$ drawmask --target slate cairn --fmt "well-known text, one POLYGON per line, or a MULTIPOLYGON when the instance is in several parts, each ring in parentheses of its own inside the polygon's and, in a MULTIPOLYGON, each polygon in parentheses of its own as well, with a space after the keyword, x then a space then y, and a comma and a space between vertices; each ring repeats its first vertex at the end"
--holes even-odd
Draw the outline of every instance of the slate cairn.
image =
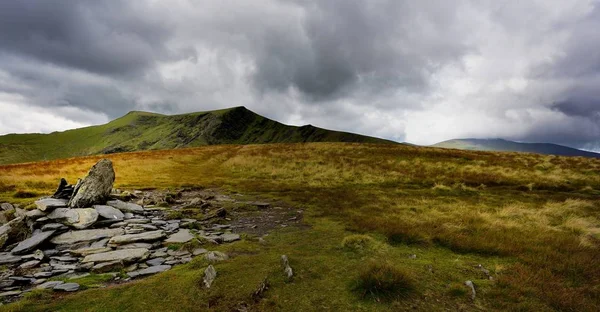
POLYGON ((36 200, 37 209, 27 211, 16 208, 16 218, 0 227, 0 265, 5 267, 0 273, 0 299, 4 302, 10 302, 35 289, 50 289, 69 292, 80 290, 76 280, 94 273, 111 274, 115 280, 122 282, 168 270, 174 265, 190 262, 194 256, 202 255, 211 262, 228 259, 226 254, 201 248, 191 250, 171 250, 167 248, 168 244, 184 244, 198 239, 216 244, 239 240, 240 236, 229 231, 229 225, 212 225, 192 219, 165 220, 163 209, 120 200, 124 198, 112 193, 115 174, 111 160, 102 159, 90 169, 88 175, 73 186, 62 178, 56 192, 52 197, 36 200), (120 276, 118 272, 126 272, 126 276, 120 276))

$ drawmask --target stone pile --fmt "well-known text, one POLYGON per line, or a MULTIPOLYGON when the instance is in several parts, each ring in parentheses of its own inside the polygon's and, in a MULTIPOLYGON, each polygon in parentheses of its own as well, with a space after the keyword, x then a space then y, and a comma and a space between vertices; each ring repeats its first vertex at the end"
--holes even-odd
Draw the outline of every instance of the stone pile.
POLYGON ((166 247, 170 244, 180 245, 197 240, 214 244, 232 242, 240 239, 239 234, 231 233, 231 226, 190 219, 166 220, 164 208, 149 206, 144 207, 135 203, 111 198, 111 194, 114 172, 110 160, 102 160, 90 170, 89 175, 70 190, 66 181, 62 181, 54 198, 44 198, 35 202, 37 209, 26 211, 17 208, 16 218, 0 227, 0 264, 6 268, 0 273, 0 297, 6 301, 10 301, 33 289, 52 289, 56 291, 78 291, 78 283, 52 280, 56 278, 63 279, 78 278, 94 273, 112 273, 115 278, 125 280, 141 277, 168 270, 175 265, 190 262, 194 256, 203 255, 210 262, 226 260, 228 255, 219 252, 198 248, 191 250, 172 250, 166 247), (118 272, 126 272, 126 276, 118 276, 118 272))

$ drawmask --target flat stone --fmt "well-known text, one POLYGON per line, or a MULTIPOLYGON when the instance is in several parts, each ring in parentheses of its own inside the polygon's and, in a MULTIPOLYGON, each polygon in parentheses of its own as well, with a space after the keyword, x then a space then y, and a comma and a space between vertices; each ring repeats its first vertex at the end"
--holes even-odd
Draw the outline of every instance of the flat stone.
POLYGON ((153 258, 155 259, 147 260, 146 263, 150 266, 155 266, 163 264, 165 261, 165 259, 163 258, 153 258))
POLYGON ((87 256, 83 259, 82 263, 93 262, 107 262, 116 261, 131 262, 143 260, 147 258, 149 254, 148 249, 144 248, 139 248, 137 249, 126 249, 113 251, 102 253, 92 254, 87 256))
POLYGON ((36 209, 33 210, 27 211, 25 214, 26 217, 33 220, 37 220, 40 222, 44 221, 41 219, 47 215, 47 213, 36 209))
POLYGON ((147 219, 131 219, 124 221, 128 224, 144 224, 151 223, 151 220, 147 219))
POLYGON ((110 239, 108 245, 111 246, 122 245, 136 242, 153 241, 164 238, 166 234, 161 230, 157 230, 159 231, 154 231, 137 234, 131 234, 115 236, 110 239))
POLYGON ((4 280, 1 280, 0 283, 0 288, 2 288, 3 289, 12 287, 15 283, 15 281, 13 280, 8 279, 4 280))
POLYGON ((117 250, 122 249, 126 249, 143 248, 150 249, 154 246, 153 245, 149 243, 137 242, 139 243, 134 243, 123 245, 117 246, 117 250))
POLYGON ((70 256, 54 256, 50 258, 53 260, 65 262, 75 262, 79 260, 78 258, 70 256))
POLYGON ((99 273, 104 273, 114 271, 119 271, 124 268, 124 265, 122 261, 117 260, 117 261, 104 262, 94 265, 91 269, 92 272, 99 273))
POLYGON ((125 234, 138 234, 146 232, 144 231, 146 230, 139 228, 135 228, 137 229, 127 229, 125 230, 125 234))
POLYGON ((77 264, 71 263, 67 263, 51 260, 49 264, 51 265, 54 270, 74 270, 77 268, 77 264))
POLYGON ((68 200, 49 198, 44 198, 39 200, 35 201, 35 204, 40 211, 48 211, 52 210, 56 208, 63 208, 68 207, 68 200))
POLYGON ((123 222, 120 222, 114 223, 109 226, 111 228, 118 228, 123 227, 127 225, 127 223, 122 221, 123 222))
POLYGON ((46 282, 37 286, 36 288, 39 289, 49 289, 54 288, 54 287, 64 283, 63 281, 50 281, 46 282))
POLYGON ((79 290, 80 285, 76 283, 62 283, 64 284, 60 284, 53 287, 53 290, 57 291, 61 291, 72 292, 79 290))
POLYGON ((30 260, 32 261, 28 261, 18 266, 20 267, 17 268, 22 269, 28 269, 33 268, 40 264, 41 261, 39 260, 30 260))
POLYGON ((134 213, 143 212, 144 210, 142 206, 132 203, 125 202, 118 200, 112 200, 107 202, 107 205, 111 206, 123 212, 127 212, 134 213))
POLYGON ((193 256, 196 256, 207 253, 209 251, 203 248, 197 248, 193 250, 192 253, 193 256))
POLYGON ((56 209, 46 216, 48 218, 52 220, 63 220, 68 223, 75 223, 79 222, 79 214, 72 209, 68 208, 56 208, 56 209))
POLYGON ((167 224, 167 222, 163 220, 151 220, 151 223, 157 225, 163 225, 167 224))
POLYGON ((92 243, 90 247, 106 247, 108 242, 110 238, 106 238, 92 243))
POLYGON ((8 203, 1 203, 0 205, 0 209, 4 211, 7 211, 14 210, 14 206, 12 204, 8 203))
POLYGON ((93 208, 97 211, 100 216, 106 219, 113 220, 118 220, 120 221, 124 219, 124 215, 120 210, 108 205, 94 205, 93 208))
POLYGON ((72 231, 58 235, 49 241, 54 244, 72 244, 80 242, 85 242, 94 241, 105 238, 109 238, 115 236, 124 234, 124 229, 89 229, 91 230, 72 231))
POLYGON ((127 212, 125 214, 124 212, 124 217, 127 221, 127 219, 131 219, 135 217, 134 216, 133 213, 127 212))
POLYGON ((42 226, 41 230, 44 232, 48 231, 52 231, 65 230, 69 228, 64 225, 59 223, 50 223, 42 226))
POLYGON ((94 265, 93 261, 88 263, 78 263, 76 266, 75 271, 80 272, 88 271, 92 269, 94 265))
POLYGON ((134 271, 127 273, 128 276, 132 278, 159 273, 162 272, 169 270, 171 267, 171 265, 159 265, 155 266, 152 266, 145 269, 134 271))
POLYGON ((139 228, 144 230, 145 231, 154 231, 159 229, 156 226, 148 224, 131 224, 130 226, 135 229, 135 228, 139 228))
POLYGON ((14 290, 12 291, 2 292, 0 293, 0 297, 18 296, 22 294, 24 292, 19 290, 14 290))
POLYGON ((44 272, 38 272, 33 275, 36 278, 47 278, 53 276, 53 273, 51 271, 48 271, 44 272))
POLYGON ((166 243, 185 243, 195 238, 193 234, 187 229, 180 229, 177 233, 170 235, 169 238, 164 241, 166 243))
POLYGON ((22 257, 15 255, 12 254, 8 252, 0 252, 0 265, 8 264, 13 263, 20 262, 22 258, 22 257))
POLYGON ((78 214, 78 221, 73 223, 74 222, 68 222, 71 227, 78 229, 83 229, 87 228, 92 225, 98 220, 99 214, 95 209, 91 208, 82 208, 78 209, 71 209, 78 214))
POLYGON ((185 250, 178 250, 176 251, 172 250, 168 250, 167 253, 169 256, 176 257, 183 257, 191 255, 191 253, 185 250))
POLYGON ((23 254, 27 253, 36 249, 38 245, 39 245, 45 241, 55 233, 54 231, 48 231, 46 232, 42 232, 35 235, 19 243, 15 248, 11 250, 11 253, 18 255, 19 254, 23 254))
POLYGON ((12 276, 8 279, 15 281, 15 284, 23 285, 27 285, 33 283, 35 280, 35 278, 31 278, 18 276, 12 276))
POLYGON ((76 255, 81 256, 85 256, 98 253, 102 253, 107 252, 112 250, 111 248, 103 247, 86 247, 88 248, 84 248, 73 250, 71 250, 70 253, 76 255))
POLYGON ((221 240, 226 243, 235 241, 240 240, 240 235, 238 234, 231 233, 227 233, 220 236, 221 240))
POLYGON ((92 274, 85 272, 87 273, 79 273, 68 276, 69 281, 70 280, 73 280, 83 278, 91 275, 92 274))
POLYGON ((211 262, 215 262, 227 260, 229 258, 228 255, 222 252, 216 251, 211 251, 205 254, 205 259, 211 262))

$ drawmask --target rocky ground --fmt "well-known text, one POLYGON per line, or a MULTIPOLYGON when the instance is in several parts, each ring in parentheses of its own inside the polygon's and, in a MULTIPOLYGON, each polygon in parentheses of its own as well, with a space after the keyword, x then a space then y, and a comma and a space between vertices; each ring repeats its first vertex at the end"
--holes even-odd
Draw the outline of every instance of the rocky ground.
POLYGON ((35 202, 36 208, 28 211, 7 203, 1 205, 5 215, 11 215, 15 217, 0 228, 0 266, 0 299, 4 302, 16 301, 26 293, 36 289, 48 289, 69 292, 81 289, 76 280, 93 274, 111 274, 111 282, 125 282, 171 269, 175 265, 183 264, 191 261, 193 257, 202 256, 211 262, 225 260, 229 255, 210 250, 213 246, 240 240, 243 233, 260 236, 277 227, 298 226, 302 220, 302 211, 279 203, 260 201, 249 201, 241 194, 228 195, 212 189, 184 189, 173 192, 162 190, 131 190, 127 191, 112 189, 114 178, 112 167, 105 164, 105 169, 92 168, 87 177, 74 186, 69 186, 63 180, 54 198, 43 198, 35 202))

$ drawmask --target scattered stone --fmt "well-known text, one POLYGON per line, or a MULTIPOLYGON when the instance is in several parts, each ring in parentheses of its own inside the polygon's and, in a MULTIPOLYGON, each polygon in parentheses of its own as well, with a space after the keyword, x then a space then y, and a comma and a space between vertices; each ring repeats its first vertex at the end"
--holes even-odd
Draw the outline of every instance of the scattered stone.
POLYGON ((91 168, 87 176, 82 181, 77 183, 70 201, 69 202, 69 207, 78 208, 90 207, 96 204, 103 204, 109 197, 115 177, 113 166, 111 161, 107 159, 102 159, 91 168))
POLYGON ((73 195, 74 187, 73 185, 69 185, 67 181, 63 178, 61 178, 61 180, 57 189, 52 198, 59 199, 63 199, 68 201, 72 196, 73 195))
POLYGON ((28 226, 24 220, 24 217, 18 217, 5 224, 0 227, 0 248, 13 243, 18 242, 26 238, 29 232, 28 226))
POLYGON ((155 266, 163 264, 165 261, 165 259, 160 257, 159 258, 155 258, 150 260, 147 260, 146 263, 147 264, 150 266, 155 266))
POLYGON ((43 219, 47 214, 46 212, 36 209, 28 211, 25 212, 26 219, 27 218, 31 220, 36 220, 37 222, 41 222, 45 221, 43 219))
POLYGON ((293 270, 289 264, 289 261, 287 256, 286 255, 282 255, 281 258, 282 265, 284 269, 284 272, 288 280, 292 279, 293 275, 293 270))
POLYGON ((97 273, 104 273, 114 271, 118 271, 124 268, 123 262, 118 260, 116 261, 104 262, 94 265, 91 269, 92 272, 97 273))
POLYGON ((32 261, 28 261, 18 266, 20 267, 17 268, 22 269, 30 269, 35 267, 39 265, 41 261, 39 260, 30 260, 32 261))
POLYGON ((106 247, 110 238, 105 238, 98 241, 92 243, 90 247, 106 247))
POLYGON ((78 263, 75 268, 75 271, 82 272, 88 271, 92 269, 94 265, 93 261, 88 263, 78 263))
POLYGON ((148 241, 154 241, 165 237, 165 231, 160 230, 154 231, 137 234, 130 234, 115 236, 109 240, 108 245, 111 246, 122 245, 130 243, 148 241))
POLYGON ((53 290, 58 291, 73 292, 79 290, 80 285, 76 283, 61 283, 63 284, 59 284, 53 287, 53 290))
POLYGON ((479 269, 480 269, 481 272, 485 274, 484 275, 490 280, 493 280, 493 278, 490 273, 490 271, 485 268, 480 264, 475 267, 479 269))
POLYGON ((76 209, 64 208, 57 208, 49 214, 48 213, 47 218, 54 220, 61 220, 69 224, 74 224, 79 222, 79 214, 74 210, 76 209))
POLYGON ((4 210, 2 211, 7 211, 14 210, 14 206, 12 204, 8 203, 4 203, 0 204, 0 209, 4 210))
POLYGON ((211 251, 205 254, 205 259, 211 262, 215 262, 224 261, 228 259, 229 258, 228 255, 222 252, 216 251, 211 251))
POLYGON ((417 257, 417 255, 415 254, 411 254, 411 256, 410 254, 408 258, 411 259, 416 259, 417 257))
POLYGON ((119 210, 111 206, 105 205, 94 205, 93 208, 97 211, 100 216, 106 219, 113 220, 118 220, 120 221, 124 219, 124 214, 119 210))
POLYGON ((208 252, 206 249, 202 248, 197 248, 193 250, 192 253, 193 256, 197 256, 205 253, 208 252))
POLYGON ((46 282, 37 286, 36 288, 39 289, 50 289, 62 284, 64 284, 64 282, 62 281, 50 281, 46 282))
POLYGON ((270 285, 267 278, 266 276, 253 293, 252 296, 252 297, 256 303, 257 302, 262 298, 265 291, 268 290, 270 285))
POLYGON ((51 239, 50 242, 57 245, 64 244, 72 244, 80 242, 87 242, 99 240, 104 238, 108 238, 123 234, 125 230, 121 229, 91 229, 89 230, 72 231, 65 233, 61 234, 51 239))
POLYGON ((34 274, 34 277, 37 278, 47 278, 52 276, 54 274, 50 271, 45 271, 47 272, 39 272, 34 274))
POLYGON ((136 249, 126 249, 88 255, 83 259, 82 263, 93 262, 99 262, 122 261, 126 263, 137 261, 144 260, 148 257, 149 253, 148 249, 144 248, 140 248, 136 249))
POLYGON ((185 257, 191 255, 191 253, 185 250, 178 250, 176 251, 172 250, 168 250, 167 253, 169 256, 176 257, 185 257))
POLYGON ((159 273, 162 272, 169 270, 171 267, 171 265, 156 265, 158 266, 153 266, 143 269, 127 273, 128 276, 132 278, 159 273))
POLYGON ((165 243, 185 243, 195 238, 194 236, 189 230, 185 229, 180 229, 177 233, 170 235, 169 238, 165 240, 165 243))
POLYGON ((68 277, 69 280, 73 280, 83 278, 88 276, 92 274, 85 272, 87 273, 81 273, 70 275, 68 277))
POLYGON ((36 249, 36 247, 45 241, 52 236, 56 232, 52 231, 48 231, 46 232, 42 232, 35 235, 19 243, 11 252, 16 255, 23 254, 27 253, 36 249))
POLYGON ((139 205, 132 203, 124 202, 120 200, 111 200, 106 203, 106 204, 126 213, 139 213, 144 211, 143 207, 139 205))
POLYGON ((221 241, 226 243, 235 241, 240 240, 240 235, 238 234, 231 233, 227 233, 220 236, 221 241))
POLYGON ((49 257, 53 260, 64 262, 75 262, 79 260, 80 259, 70 256, 51 256, 53 257, 49 257))
POLYGON ((154 246, 152 244, 148 243, 133 243, 129 244, 117 246, 117 249, 125 249, 142 248, 150 249, 154 246))
POLYGON ((469 280, 465 282, 465 285, 471 289, 471 300, 475 300, 476 296, 476 292, 474 283, 471 281, 469 280))
POLYGON ((23 292, 24 291, 14 290, 13 291, 9 291, 3 292, 0 293, 0 297, 18 296, 22 294, 23 292))
POLYGON ((211 265, 210 265, 205 269, 204 280, 203 278, 204 285, 208 288, 210 288, 215 279, 216 279, 217 273, 213 266, 211 265))
POLYGON ((72 209, 72 211, 75 211, 78 215, 78 221, 74 223, 70 222, 69 221, 69 225, 77 229, 83 229, 87 228, 95 223, 98 219, 99 215, 97 211, 95 209, 91 208, 84 208, 82 209, 72 209))
POLYGON ((33 278, 24 277, 16 276, 12 276, 8 279, 15 281, 15 284, 22 285, 27 285, 32 283, 36 280, 33 278))
POLYGON ((51 198, 44 198, 39 200, 35 201, 35 204, 40 211, 50 211, 56 208, 63 208, 68 207, 68 202, 67 200, 51 198))

